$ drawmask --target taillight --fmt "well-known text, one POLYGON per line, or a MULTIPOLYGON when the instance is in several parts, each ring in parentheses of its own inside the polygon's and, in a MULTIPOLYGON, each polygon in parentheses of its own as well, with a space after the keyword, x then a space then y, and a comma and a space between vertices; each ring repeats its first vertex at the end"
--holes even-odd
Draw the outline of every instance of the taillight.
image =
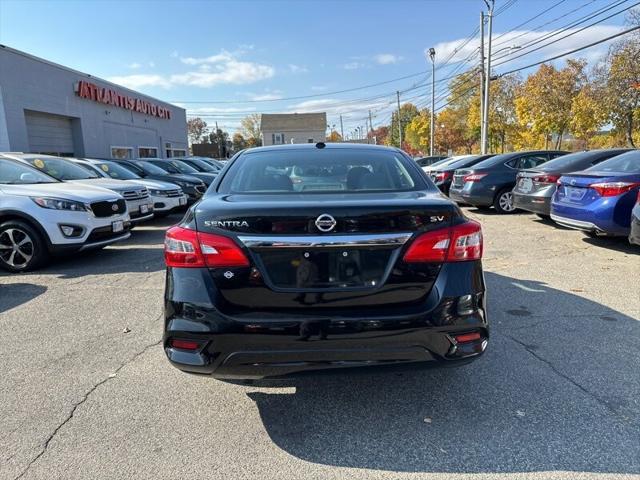
POLYGON ((178 339, 171 339, 169 344, 172 348, 176 348, 186 350, 190 350, 192 351, 196 350, 201 346, 198 342, 190 340, 178 339))
POLYGON ((477 260, 482 257, 483 245, 481 226, 478 222, 470 220, 464 223, 448 228, 440 229, 424 233, 417 237, 410 246, 404 256, 404 261, 410 263, 434 262, 438 263, 477 260))
POLYGON ((617 196, 621 194, 629 191, 635 187, 640 185, 640 183, 622 182, 604 182, 600 183, 589 184, 589 187, 595 190, 600 196, 605 197, 617 196))
POLYGON ((533 177, 533 181, 539 183, 543 183, 548 184, 557 183, 560 177, 560 175, 538 175, 540 176, 535 176, 533 177))
POLYGON ((166 265, 170 267, 238 267, 249 266, 249 261, 238 245, 231 238, 213 234, 200 232, 176 226, 171 228, 166 232, 164 253, 166 265))
POLYGON ((452 172, 437 172, 435 175, 435 181, 438 182, 442 182, 451 177, 452 176, 452 172))
POLYGON ((487 176, 486 172, 485 174, 472 174, 464 176, 463 179, 464 182, 473 182, 478 181, 483 178, 487 176))

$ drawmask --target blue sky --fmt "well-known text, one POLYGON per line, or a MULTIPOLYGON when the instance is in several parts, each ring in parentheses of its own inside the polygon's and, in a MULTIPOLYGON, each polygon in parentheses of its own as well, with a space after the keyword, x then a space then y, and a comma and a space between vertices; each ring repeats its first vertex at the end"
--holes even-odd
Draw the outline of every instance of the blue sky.
MULTIPOLYGON (((424 50, 434 46, 437 52, 437 77, 441 78, 477 63, 478 36, 455 53, 455 49, 478 27, 480 10, 486 9, 483 0, 377 1, 179 1, 30 1, 0 0, 0 43, 185 106, 190 115, 200 115, 233 131, 244 114, 255 112, 328 111, 330 124, 339 124, 339 115, 343 114, 346 133, 364 122, 370 108, 374 115, 374 127, 387 121, 396 90, 406 91, 401 96, 421 106, 429 104, 428 76, 416 74, 430 69, 424 50), (332 93, 410 75, 415 76, 383 85, 345 93, 332 93)), ((494 37, 499 50, 519 43, 524 45, 589 14, 618 2, 607 0, 496 0, 496 11, 508 7, 494 19, 494 37), (550 7, 550 11, 514 30, 517 26, 550 7)), ((505 64, 496 67, 497 73, 528 64, 605 37, 619 31, 625 20, 623 13, 536 52, 504 50, 496 54, 505 64)), ((579 55, 593 62, 608 48, 604 45, 583 52, 579 55)), ((599 20, 634 3, 629 0, 573 30, 599 20)), ((442 83, 435 94, 438 99, 447 96, 442 83)))

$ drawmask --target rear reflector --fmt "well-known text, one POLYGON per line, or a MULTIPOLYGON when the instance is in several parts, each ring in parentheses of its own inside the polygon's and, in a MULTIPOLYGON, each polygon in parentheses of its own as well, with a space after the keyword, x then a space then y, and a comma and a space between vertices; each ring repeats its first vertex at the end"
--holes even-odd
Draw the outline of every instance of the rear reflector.
POLYGON ((231 238, 213 234, 200 232, 176 226, 171 228, 166 232, 164 253, 166 265, 170 267, 244 267, 249 266, 249 260, 239 246, 231 238))
POLYGON ((601 197, 606 197, 617 196, 624 193, 629 191, 635 187, 639 186, 640 183, 622 182, 605 182, 601 183, 595 183, 588 186, 597 191, 601 197))
POLYGON ((186 350, 197 350, 200 346, 199 342, 189 340, 179 339, 171 339, 169 343, 172 348, 176 348, 186 350))
POLYGON ((410 246, 404 256, 404 261, 410 263, 434 262, 438 263, 477 260, 482 257, 483 241, 481 226, 478 222, 468 220, 467 222, 448 228, 440 229, 424 233, 417 237, 410 246))
POLYGON ((481 340, 481 336, 479 332, 470 332, 472 333, 458 334, 453 335, 453 337, 457 343, 466 343, 481 340))

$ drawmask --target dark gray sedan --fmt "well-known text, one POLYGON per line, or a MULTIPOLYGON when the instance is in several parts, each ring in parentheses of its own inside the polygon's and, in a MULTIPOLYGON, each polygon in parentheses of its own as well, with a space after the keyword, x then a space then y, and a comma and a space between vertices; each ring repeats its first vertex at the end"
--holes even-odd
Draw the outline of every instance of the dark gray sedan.
POLYGON ((567 153, 562 151, 526 151, 497 155, 481 162, 468 169, 460 169, 455 171, 449 193, 450 198, 457 202, 480 207, 494 207, 497 212, 502 214, 511 213, 516 210, 513 204, 513 196, 512 191, 516 182, 516 177, 519 170, 534 168, 552 159, 567 153))
POLYGON ((546 163, 538 167, 520 171, 517 176, 516 185, 513 190, 514 207, 520 209, 535 213, 541 216, 546 217, 550 215, 550 207, 551 199, 556 189, 556 183, 563 174, 584 170, 603 161, 630 150, 628 149, 603 149, 599 150, 585 151, 566 155, 546 163))

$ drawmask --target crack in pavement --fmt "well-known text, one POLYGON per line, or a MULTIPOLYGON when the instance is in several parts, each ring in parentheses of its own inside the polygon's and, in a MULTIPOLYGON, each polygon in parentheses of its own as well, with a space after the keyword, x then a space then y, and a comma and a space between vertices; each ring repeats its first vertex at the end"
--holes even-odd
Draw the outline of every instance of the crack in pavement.
POLYGON ((623 420, 627 420, 627 418, 609 405, 607 401, 599 397, 587 389, 567 375, 562 372, 555 367, 552 362, 538 355, 530 346, 514 337, 505 333, 497 333, 509 339, 523 347, 526 351, 539 361, 547 365, 551 370, 554 373, 559 377, 567 381, 573 385, 593 399, 599 404, 603 406, 617 417, 623 420))
POLYGON ((149 350, 162 342, 162 338, 160 340, 146 346, 129 359, 116 368, 116 370, 105 378, 94 385, 86 392, 78 402, 74 404, 70 412, 63 422, 60 423, 48 437, 37 456, 31 460, 22 472, 13 479, 18 480, 24 476, 30 469, 47 451, 50 443, 57 435, 60 430, 74 417, 75 413, 80 406, 87 401, 93 392, 100 386, 105 384, 110 380, 116 377, 117 373, 125 367, 132 363, 149 350))

